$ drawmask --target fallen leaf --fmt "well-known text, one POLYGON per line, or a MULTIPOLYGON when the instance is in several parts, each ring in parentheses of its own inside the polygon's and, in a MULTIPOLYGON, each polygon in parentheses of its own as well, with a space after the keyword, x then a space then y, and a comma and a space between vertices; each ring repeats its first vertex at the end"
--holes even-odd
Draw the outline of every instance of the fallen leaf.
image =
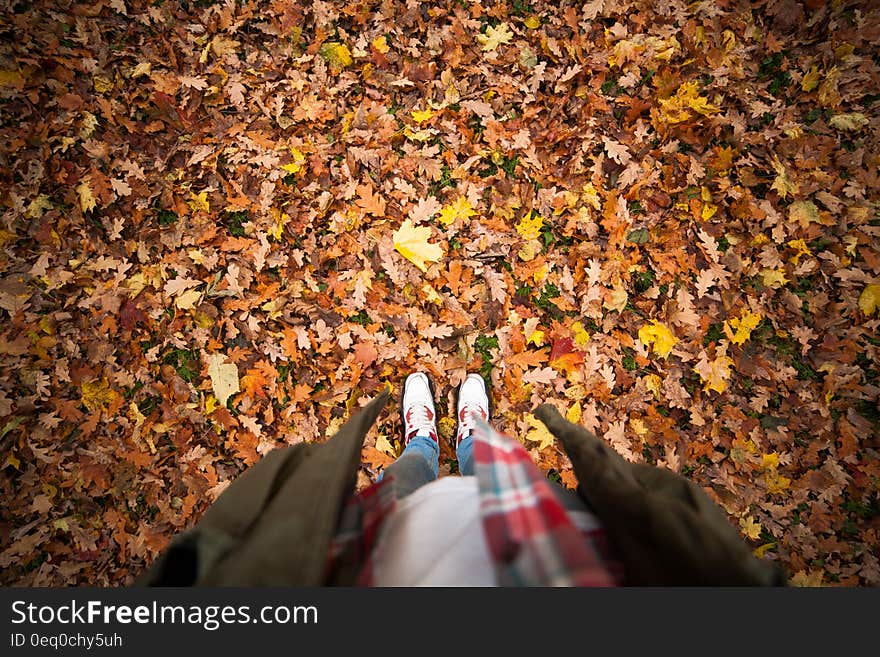
POLYGON ((650 324, 643 325, 638 332, 639 338, 644 345, 652 347, 655 354, 663 358, 667 358, 673 347, 678 341, 672 332, 668 327, 657 320, 651 320, 650 324))
POLYGON ((704 385, 704 390, 711 390, 721 393, 726 389, 728 381, 730 377, 730 370, 734 364, 733 360, 726 355, 717 357, 711 361, 707 359, 705 352, 703 352, 698 363, 694 369, 699 374, 704 385))
POLYGON ((524 417, 527 424, 531 427, 525 436, 525 440, 538 443, 537 450, 542 451, 555 443, 555 438, 543 422, 538 419, 532 414, 528 413, 524 417))
POLYGON ((486 30, 485 34, 478 34, 476 38, 481 45, 484 52, 488 52, 496 50, 499 45, 508 43, 512 40, 513 35, 507 23, 502 23, 496 26, 488 26, 486 30))
POLYGON ((238 371, 236 365, 230 363, 226 363, 226 356, 222 354, 213 354, 208 357, 208 368, 207 372, 211 380, 213 392, 222 407, 226 407, 229 397, 234 394, 240 391, 238 371))
POLYGON ((880 305, 880 285, 876 284, 869 284, 864 288, 859 297, 858 304, 861 311, 865 316, 872 316, 880 305))
POLYGON ((429 227, 415 227, 408 218, 393 235, 393 243, 396 250, 415 265, 423 272, 427 271, 426 262, 439 262, 444 250, 439 246, 428 242, 431 232, 429 227))

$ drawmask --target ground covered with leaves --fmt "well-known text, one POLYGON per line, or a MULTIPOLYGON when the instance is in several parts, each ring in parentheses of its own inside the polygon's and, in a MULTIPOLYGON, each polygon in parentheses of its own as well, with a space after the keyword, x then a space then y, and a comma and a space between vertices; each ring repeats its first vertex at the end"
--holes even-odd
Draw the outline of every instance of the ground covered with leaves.
MULTIPOLYGON (((780 561, 798 584, 879 584, 878 429, 880 17, 876 3, 814 0, 666 2, 595 0, 585 3, 364 0, 360 2, 109 0, 35 3, 3 1, 0 65, 0 199, 0 467, 0 567, 5 585, 127 584, 240 473, 276 446, 326 439, 363 402, 418 368, 434 376, 441 413, 451 415, 454 388, 470 370, 491 378, 496 426, 525 443, 547 476, 574 486, 569 462, 530 411, 549 400, 631 460, 672 468, 703 486, 761 557, 780 561)), ((400 450, 398 411, 389 405, 364 447, 361 488, 400 450)), ((443 473, 455 473, 451 420, 443 419, 443 473)))

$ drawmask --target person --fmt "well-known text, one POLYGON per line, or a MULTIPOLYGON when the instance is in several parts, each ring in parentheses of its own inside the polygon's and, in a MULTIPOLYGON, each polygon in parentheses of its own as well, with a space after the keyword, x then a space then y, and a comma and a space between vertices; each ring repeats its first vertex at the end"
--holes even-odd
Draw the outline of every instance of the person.
POLYGON ((459 386, 456 404, 455 446, 460 476, 438 477, 440 445, 431 379, 423 372, 414 372, 404 382, 400 408, 404 448, 399 458, 384 470, 378 481, 358 494, 354 490, 364 437, 391 395, 387 389, 351 417, 326 443, 304 443, 272 451, 233 482, 204 514, 198 525, 176 537, 138 581, 141 585, 166 586, 208 585, 275 586, 362 585, 373 586, 560 586, 669 585, 785 585, 782 568, 755 557, 722 512, 696 484, 668 470, 644 464, 629 463, 589 431, 564 419, 552 404, 542 404, 534 412, 566 450, 579 485, 575 493, 544 477, 520 443, 492 429, 488 390, 482 376, 470 373, 459 386))

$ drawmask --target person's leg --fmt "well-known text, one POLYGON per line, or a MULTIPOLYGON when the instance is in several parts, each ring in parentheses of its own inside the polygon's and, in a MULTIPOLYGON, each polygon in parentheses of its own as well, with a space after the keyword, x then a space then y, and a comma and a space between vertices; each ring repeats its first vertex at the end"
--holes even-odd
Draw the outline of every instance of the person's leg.
POLYGON ((393 476, 396 497, 400 499, 408 495, 423 485, 437 478, 439 467, 439 444, 435 421, 435 408, 429 378, 423 373, 415 373, 408 376, 404 384, 401 412, 403 423, 403 436, 405 448, 400 457, 381 474, 380 481, 386 475, 393 476))
POLYGON ((470 476, 474 475, 473 454, 473 436, 469 435, 460 442, 456 452, 458 462, 459 472, 462 476, 470 476))
POLYGON ((457 407, 457 414, 456 451, 459 467, 459 471, 462 476, 474 476, 473 455, 473 437, 472 433, 478 418, 487 421, 490 415, 489 400, 485 381, 479 374, 471 373, 465 379, 459 387, 457 407))
POLYGON ((429 483, 437 478, 439 467, 439 446, 432 438, 425 436, 415 436, 407 445, 400 457, 391 465, 384 470, 380 479, 387 475, 394 476, 395 493, 398 500, 403 498, 425 484, 429 483))

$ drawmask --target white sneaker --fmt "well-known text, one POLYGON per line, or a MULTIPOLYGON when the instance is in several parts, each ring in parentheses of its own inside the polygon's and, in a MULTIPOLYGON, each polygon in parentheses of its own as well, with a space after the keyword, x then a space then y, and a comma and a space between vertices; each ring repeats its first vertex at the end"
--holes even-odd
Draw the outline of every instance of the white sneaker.
POLYGON ((459 387, 457 409, 457 416, 456 449, 463 439, 469 436, 476 425, 476 421, 480 419, 488 422, 489 416, 489 400, 485 382, 482 376, 475 373, 470 373, 459 387))
POLYGON ((404 430, 404 444, 408 444, 411 439, 416 436, 426 436, 438 443, 438 435, 435 422, 436 414, 430 381, 426 374, 419 372, 410 375, 405 379, 401 411, 404 430))

